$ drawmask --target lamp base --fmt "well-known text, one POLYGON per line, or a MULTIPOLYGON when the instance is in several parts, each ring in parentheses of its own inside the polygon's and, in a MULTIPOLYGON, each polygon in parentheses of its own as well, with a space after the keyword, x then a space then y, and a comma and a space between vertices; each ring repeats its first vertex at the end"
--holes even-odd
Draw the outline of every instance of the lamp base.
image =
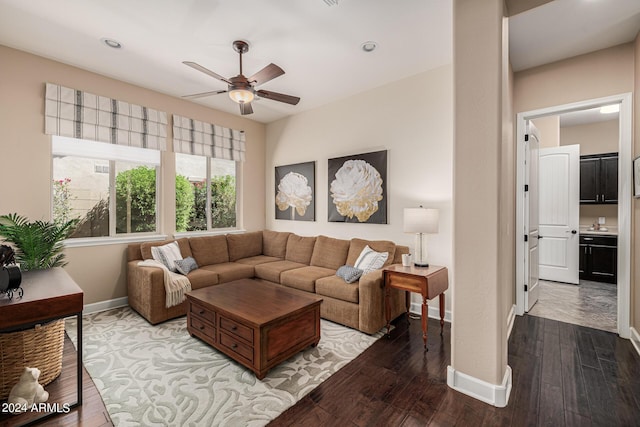
POLYGON ((414 263, 414 266, 417 267, 429 267, 429 264, 427 263, 414 263))

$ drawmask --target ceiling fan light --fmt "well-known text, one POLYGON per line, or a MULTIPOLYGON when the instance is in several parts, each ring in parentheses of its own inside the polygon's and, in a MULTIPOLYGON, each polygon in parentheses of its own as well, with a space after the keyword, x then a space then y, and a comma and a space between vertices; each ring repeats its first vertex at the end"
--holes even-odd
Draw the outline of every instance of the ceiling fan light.
POLYGON ((233 89, 228 92, 231 99, 235 102, 240 104, 243 103, 250 103, 254 98, 254 94, 252 91, 245 89, 233 89))

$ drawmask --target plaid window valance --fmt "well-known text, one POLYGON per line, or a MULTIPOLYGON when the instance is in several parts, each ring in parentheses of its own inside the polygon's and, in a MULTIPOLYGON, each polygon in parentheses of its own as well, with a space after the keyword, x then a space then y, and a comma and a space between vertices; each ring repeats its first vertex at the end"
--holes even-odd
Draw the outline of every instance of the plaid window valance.
POLYGON ((235 130, 212 124, 180 116, 173 114, 173 151, 177 153, 201 155, 209 157, 240 161, 245 161, 245 136, 244 131, 235 130))
POLYGON ((77 138, 150 149, 166 151, 167 113, 161 111, 53 84, 47 82, 45 100, 45 134, 77 138))

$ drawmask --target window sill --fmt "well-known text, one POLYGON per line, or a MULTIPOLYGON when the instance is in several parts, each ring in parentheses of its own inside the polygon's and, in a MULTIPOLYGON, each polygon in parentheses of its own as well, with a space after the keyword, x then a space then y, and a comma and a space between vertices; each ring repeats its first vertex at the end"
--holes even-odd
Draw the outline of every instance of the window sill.
POLYGON ((166 240, 168 235, 148 234, 143 235, 111 237, 98 237, 82 238, 66 239, 63 243, 65 248, 96 246, 120 244, 127 244, 131 243, 166 240))
POLYGON ((172 235, 175 239, 187 237, 213 236, 218 235, 235 234, 239 234, 247 232, 243 229, 230 228, 228 229, 222 229, 207 231, 199 231, 181 232, 177 232, 172 235))

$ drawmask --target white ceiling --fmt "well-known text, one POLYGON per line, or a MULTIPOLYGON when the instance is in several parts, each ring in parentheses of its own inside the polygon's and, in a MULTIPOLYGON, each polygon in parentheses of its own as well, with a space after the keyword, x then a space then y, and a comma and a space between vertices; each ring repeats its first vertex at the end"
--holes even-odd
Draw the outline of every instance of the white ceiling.
MULTIPOLYGON (((0 44, 26 51, 177 97, 184 95, 227 88, 225 84, 182 64, 186 60, 196 62, 225 77, 238 75, 238 55, 232 50, 232 42, 239 38, 250 42, 250 51, 243 56, 244 74, 249 76, 273 61, 287 73, 258 88, 302 97, 300 103, 294 106, 264 99, 254 102, 254 113, 249 118, 266 123, 444 65, 452 61, 452 0, 233 0, 0 0, 0 44), (369 39, 378 42, 378 50, 365 54, 359 46, 369 39), (116 39, 124 46, 119 50, 110 49, 100 42, 102 38, 116 39)), ((633 40, 640 27, 640 0, 557 0, 532 10, 513 16, 510 21, 511 59, 515 71, 633 40)), ((238 106, 224 94, 192 101, 238 115, 238 106)))
MULTIPOLYGON (((243 71, 248 77, 273 61, 287 73, 258 88, 301 97, 300 104, 293 106, 265 99, 253 103, 254 114, 247 117, 264 123, 313 108, 452 62, 451 2, 447 0, 339 0, 331 7, 323 0, 133 0, 0 0, 0 43, 174 96, 178 96, 226 88, 226 84, 182 64, 186 60, 195 62, 225 77, 235 76, 239 73, 238 55, 232 48, 232 41, 239 39, 249 41, 250 49, 243 57, 243 71), (124 45, 120 51, 108 48, 99 41, 105 37, 115 39, 124 45), (378 42, 378 49, 372 53, 364 53, 359 46, 369 39, 378 42)), ((239 106, 223 94, 192 101, 239 115, 239 106)))
POLYGON ((582 125, 611 120, 617 120, 619 117, 619 112, 604 114, 600 112, 600 107, 594 108, 566 113, 559 115, 560 127, 566 127, 582 125))

